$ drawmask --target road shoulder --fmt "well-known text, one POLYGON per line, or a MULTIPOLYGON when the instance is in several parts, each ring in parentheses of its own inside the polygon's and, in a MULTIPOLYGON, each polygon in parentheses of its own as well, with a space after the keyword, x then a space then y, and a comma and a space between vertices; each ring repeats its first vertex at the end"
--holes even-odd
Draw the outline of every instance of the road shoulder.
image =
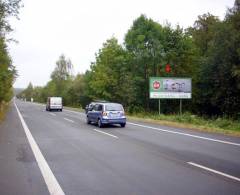
POLYGON ((23 128, 20 121, 15 108, 13 104, 11 104, 4 121, 0 125, 0 181, 0 194, 22 194, 26 195, 37 194, 49 194, 37 164, 24 132, 23 128))

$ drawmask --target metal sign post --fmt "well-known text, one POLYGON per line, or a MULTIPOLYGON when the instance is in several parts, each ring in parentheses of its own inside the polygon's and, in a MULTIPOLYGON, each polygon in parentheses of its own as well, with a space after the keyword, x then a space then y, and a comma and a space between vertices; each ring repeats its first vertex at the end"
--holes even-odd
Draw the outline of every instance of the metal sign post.
POLYGON ((182 99, 180 99, 180 115, 182 115, 182 99))
POLYGON ((160 98, 159 100, 159 116, 161 114, 161 110, 160 103, 160 98))

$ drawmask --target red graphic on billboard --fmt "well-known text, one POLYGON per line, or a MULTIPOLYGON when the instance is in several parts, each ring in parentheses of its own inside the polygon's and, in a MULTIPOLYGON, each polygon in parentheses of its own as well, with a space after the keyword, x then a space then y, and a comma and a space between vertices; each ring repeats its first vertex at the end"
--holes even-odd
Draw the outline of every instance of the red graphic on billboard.
POLYGON ((160 88, 160 82, 158 81, 154 81, 153 84, 153 88, 156 90, 160 88))

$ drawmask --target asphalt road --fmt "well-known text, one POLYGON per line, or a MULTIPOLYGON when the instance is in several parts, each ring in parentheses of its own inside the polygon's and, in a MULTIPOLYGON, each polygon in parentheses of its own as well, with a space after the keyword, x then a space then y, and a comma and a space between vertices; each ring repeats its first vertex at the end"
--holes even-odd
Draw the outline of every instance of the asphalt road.
POLYGON ((63 112, 46 112, 44 105, 24 102, 16 100, 16 107, 13 103, 4 122, 0 126, 0 195, 35 195, 55 194, 78 195, 118 195, 150 195, 181 194, 185 195, 226 194, 240 194, 240 139, 221 135, 203 133, 151 124, 129 121, 124 129, 118 126, 111 126, 99 129, 96 125, 86 125, 85 114, 64 109, 63 112))

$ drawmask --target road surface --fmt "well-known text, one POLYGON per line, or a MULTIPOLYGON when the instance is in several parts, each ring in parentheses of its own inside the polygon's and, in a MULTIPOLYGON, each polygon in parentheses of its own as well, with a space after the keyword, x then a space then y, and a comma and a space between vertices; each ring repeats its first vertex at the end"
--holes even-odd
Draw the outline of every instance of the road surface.
POLYGON ((185 195, 228 194, 240 194, 240 138, 204 133, 133 121, 128 121, 125 128, 114 126, 99 128, 95 125, 87 125, 85 121, 85 114, 64 109, 63 112, 46 112, 43 105, 16 100, 12 104, 4 122, 0 126, 0 195, 43 195, 48 194, 87 195, 148 195, 181 194, 185 195))

